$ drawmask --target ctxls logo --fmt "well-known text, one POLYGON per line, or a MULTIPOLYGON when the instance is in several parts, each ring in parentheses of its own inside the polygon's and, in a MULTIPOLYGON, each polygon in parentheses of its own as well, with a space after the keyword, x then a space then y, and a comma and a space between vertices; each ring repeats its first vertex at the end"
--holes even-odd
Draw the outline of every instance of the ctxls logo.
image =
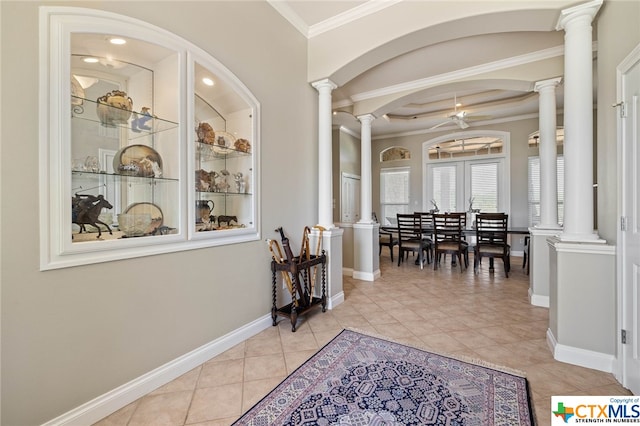
POLYGON ((634 396, 554 396, 552 399, 552 425, 583 423, 637 424, 640 424, 640 397, 634 396))

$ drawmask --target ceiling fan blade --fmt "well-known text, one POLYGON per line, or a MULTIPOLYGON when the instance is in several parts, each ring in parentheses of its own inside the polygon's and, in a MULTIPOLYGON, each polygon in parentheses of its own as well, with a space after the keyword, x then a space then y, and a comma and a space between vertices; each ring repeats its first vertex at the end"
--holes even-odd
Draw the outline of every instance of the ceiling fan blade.
POLYGON ((488 120, 494 117, 487 115, 467 115, 464 120, 475 121, 488 120))
POLYGON ((464 120, 460 119, 461 120, 457 120, 458 127, 459 126, 461 129, 465 129, 471 126, 464 120))
POLYGON ((449 121, 444 121, 429 128, 429 130, 435 129, 439 127, 443 126, 450 123, 449 121))

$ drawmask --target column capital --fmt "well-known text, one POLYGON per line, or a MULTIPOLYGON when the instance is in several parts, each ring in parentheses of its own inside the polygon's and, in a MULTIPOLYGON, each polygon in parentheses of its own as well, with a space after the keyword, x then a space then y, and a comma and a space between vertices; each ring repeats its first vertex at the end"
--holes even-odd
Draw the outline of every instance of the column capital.
POLYGON ((538 92, 542 89, 549 87, 553 87, 554 88, 559 85, 562 81, 562 77, 556 77, 558 78, 554 78, 536 82, 534 86, 534 92, 538 92))
POLYGON ((603 0, 592 0, 592 1, 562 10, 556 26, 556 30, 562 30, 566 29, 566 24, 578 17, 588 17, 591 22, 599 10, 603 3, 603 0))
POLYGON ((368 113, 369 114, 365 114, 356 116, 357 119, 363 124, 367 123, 371 123, 376 117, 372 114, 368 113))
POLYGON ((311 84, 316 90, 321 91, 322 89, 326 89, 328 88, 330 92, 331 91, 337 88, 339 86, 333 82, 329 79, 323 79, 311 83, 311 84))

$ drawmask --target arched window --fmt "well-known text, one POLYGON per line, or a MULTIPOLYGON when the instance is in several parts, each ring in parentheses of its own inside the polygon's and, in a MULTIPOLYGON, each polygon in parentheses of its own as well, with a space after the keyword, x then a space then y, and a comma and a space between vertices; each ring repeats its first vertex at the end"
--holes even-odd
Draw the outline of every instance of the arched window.
POLYGON ((401 160, 406 160, 411 158, 411 152, 407 148, 394 146, 383 150, 380 154, 380 162, 392 161, 401 160))

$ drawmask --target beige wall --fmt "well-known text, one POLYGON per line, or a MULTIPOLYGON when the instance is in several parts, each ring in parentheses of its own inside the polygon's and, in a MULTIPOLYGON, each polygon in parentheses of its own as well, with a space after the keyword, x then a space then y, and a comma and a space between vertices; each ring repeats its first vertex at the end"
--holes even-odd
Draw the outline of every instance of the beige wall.
POLYGON ((2 100, 1 158, 2 252, 2 425, 39 425, 271 312, 271 286, 268 251, 263 239, 277 237, 273 229, 282 225, 294 241, 300 241, 303 226, 317 224, 317 93, 307 82, 307 40, 265 2, 125 2, 49 1, 45 4, 98 8, 140 19, 164 28, 207 50, 239 77, 261 102, 261 177, 261 241, 42 272, 39 271, 38 188, 38 72, 38 6, 44 2, 1 1, 2 100))

